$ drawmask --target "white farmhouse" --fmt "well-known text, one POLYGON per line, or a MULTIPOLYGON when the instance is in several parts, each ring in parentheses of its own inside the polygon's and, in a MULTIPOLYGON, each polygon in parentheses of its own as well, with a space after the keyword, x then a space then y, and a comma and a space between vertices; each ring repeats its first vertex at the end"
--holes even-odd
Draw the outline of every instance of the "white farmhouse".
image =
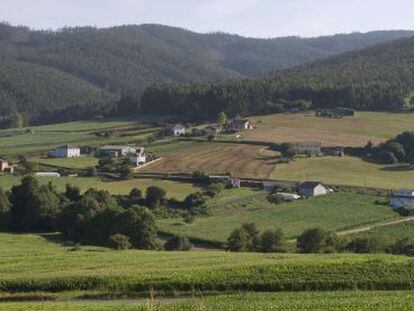
POLYGON ((403 207, 414 208, 414 190, 402 189, 398 189, 392 191, 390 199, 390 205, 394 208, 399 208, 403 207))
POLYGON ((79 157, 80 155, 80 148, 69 145, 63 145, 50 152, 50 154, 52 157, 61 158, 66 158, 79 157))
POLYGON ((172 131, 174 136, 180 136, 185 134, 186 132, 185 126, 184 126, 180 124, 177 124, 172 127, 172 131))
POLYGON ((133 164, 133 165, 137 167, 145 163, 146 161, 146 155, 143 147, 138 147, 140 148, 137 148, 135 153, 131 153, 127 155, 128 157, 129 162, 133 164))

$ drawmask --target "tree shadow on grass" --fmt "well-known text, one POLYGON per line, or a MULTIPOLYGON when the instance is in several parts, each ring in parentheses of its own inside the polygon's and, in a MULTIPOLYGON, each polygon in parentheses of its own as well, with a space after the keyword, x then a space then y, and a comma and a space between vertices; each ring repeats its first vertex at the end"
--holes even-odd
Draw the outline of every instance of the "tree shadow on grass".
POLYGON ((396 165, 398 166, 392 165, 394 166, 385 166, 381 168, 382 171, 395 172, 405 172, 414 171, 414 166, 412 165, 396 165))
MULTIPOLYGON (((50 242, 57 244, 63 247, 70 247, 74 248, 69 250, 75 251, 77 250, 76 243, 73 243, 75 242, 69 240, 65 240, 62 234, 58 232, 54 232, 56 233, 38 233, 37 235, 41 237, 47 241, 50 242)), ((100 246, 93 245, 82 245, 81 251, 94 252, 104 252, 107 250, 103 249, 99 249, 99 247, 100 246), (91 248, 84 248, 86 247, 93 247, 91 248)))

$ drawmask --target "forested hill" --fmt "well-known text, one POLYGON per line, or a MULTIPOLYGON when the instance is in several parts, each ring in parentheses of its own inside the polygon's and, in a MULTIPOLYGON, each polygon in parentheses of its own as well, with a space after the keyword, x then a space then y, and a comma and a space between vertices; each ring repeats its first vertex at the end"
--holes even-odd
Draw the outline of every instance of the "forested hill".
POLYGON ((414 88, 414 38, 405 38, 388 43, 384 43, 358 51, 349 52, 312 63, 277 72, 265 78, 257 79, 232 80, 208 84, 186 85, 158 85, 148 88, 142 97, 141 110, 148 113, 176 113, 190 117, 214 117, 219 111, 224 111, 231 115, 243 114, 242 115, 278 112, 288 109, 302 109, 311 105, 315 108, 331 108, 341 106, 366 110, 392 110, 413 109, 414 103, 412 96, 414 88))
POLYGON ((126 26, 101 29, 87 27, 66 29, 57 32, 43 31, 32 31, 23 27, 13 27, 6 24, 0 24, 0 117, 0 124, 15 123, 15 117, 9 118, 19 113, 28 121, 55 121, 84 118, 93 115, 113 111, 115 103, 122 94, 134 94, 137 99, 145 88, 155 83, 181 83, 215 81, 230 78, 241 78, 287 68, 351 50, 365 47, 377 43, 413 35, 414 32, 405 31, 377 32, 306 39, 294 37, 274 39, 254 39, 220 33, 200 34, 177 28, 155 25, 126 26))

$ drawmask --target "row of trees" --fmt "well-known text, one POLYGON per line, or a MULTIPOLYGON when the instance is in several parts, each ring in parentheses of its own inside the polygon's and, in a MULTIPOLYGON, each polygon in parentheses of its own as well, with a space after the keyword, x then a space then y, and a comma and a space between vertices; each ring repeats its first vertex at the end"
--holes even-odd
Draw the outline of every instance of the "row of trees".
MULTIPOLYGON (((158 207, 166 203, 166 193, 164 189, 155 186, 146 188, 145 198, 139 189, 132 189, 128 196, 112 196, 106 191, 90 189, 82 195, 78 188, 67 185, 65 193, 59 193, 52 183, 42 184, 31 175, 23 177, 20 184, 12 187, 11 191, 7 193, 0 189, 0 229, 15 232, 37 232, 58 231, 62 233, 65 238, 76 243, 107 246, 117 249, 133 248, 150 249, 159 249, 160 245, 157 235, 157 228, 155 219, 158 207)), ((187 250, 191 248, 191 244, 186 237, 173 236, 164 247, 169 250, 187 250)), ((180 207, 186 207, 189 212, 200 203, 196 199, 200 200, 199 196, 195 195, 187 197, 180 207)))
MULTIPOLYGON (((305 230, 302 234, 298 236, 296 244, 297 251, 301 253, 329 253, 342 252, 371 253, 377 253, 386 252, 396 254, 404 254, 410 256, 414 256, 414 240, 410 239, 403 239, 391 244, 379 237, 356 237, 352 239, 341 237, 331 231, 330 231, 318 227, 305 230)), ((279 229, 260 232, 254 223, 247 223, 235 229, 230 235, 227 241, 228 250, 236 252, 286 252, 286 241, 283 232, 279 229)))

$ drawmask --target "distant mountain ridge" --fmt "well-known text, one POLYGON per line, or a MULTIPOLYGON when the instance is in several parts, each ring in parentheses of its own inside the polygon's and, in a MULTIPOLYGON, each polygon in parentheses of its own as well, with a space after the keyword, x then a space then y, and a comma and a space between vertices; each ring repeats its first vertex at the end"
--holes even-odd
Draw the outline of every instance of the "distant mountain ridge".
POLYGON ((0 114, 5 118, 16 112, 22 113, 30 120, 43 119, 75 119, 99 112, 111 110, 115 101, 123 94, 141 94, 146 87, 156 83, 174 83, 209 82, 233 78, 246 78, 277 70, 285 69, 353 50, 414 35, 414 31, 382 31, 363 34, 359 33, 307 39, 293 37, 270 39, 256 39, 220 33, 200 34, 178 28, 159 25, 147 24, 136 26, 123 26, 101 29, 86 27, 64 29, 56 32, 42 31, 33 31, 23 27, 15 27, 5 24, 0 24, 0 114))
POLYGON ((180 85, 155 85, 148 88, 142 96, 141 105, 141 111, 154 114, 169 114, 173 113, 190 118, 212 118, 222 111, 232 116, 238 115, 261 114, 312 108, 316 109, 327 108, 346 107, 360 110, 383 111, 414 111, 414 37, 410 37, 379 44, 360 50, 352 51, 318 60, 311 63, 298 66, 284 70, 274 72, 260 78, 250 79, 234 79, 212 83, 180 85))

